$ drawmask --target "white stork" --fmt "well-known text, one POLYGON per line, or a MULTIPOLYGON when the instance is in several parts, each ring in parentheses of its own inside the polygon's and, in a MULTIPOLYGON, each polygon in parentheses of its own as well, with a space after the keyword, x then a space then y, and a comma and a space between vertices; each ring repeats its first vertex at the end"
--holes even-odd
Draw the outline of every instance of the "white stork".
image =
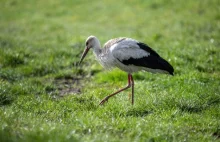
POLYGON ((134 81, 132 75, 133 72, 137 72, 138 71, 143 70, 154 73, 158 72, 161 73, 166 73, 172 75, 173 75, 174 70, 172 66, 165 60, 161 57, 152 49, 147 45, 134 39, 122 37, 124 38, 118 38, 112 39, 107 42, 104 44, 104 48, 101 48, 101 46, 99 40, 94 36, 89 36, 86 41, 86 46, 84 51, 81 57, 79 64, 82 62, 88 52, 92 47, 93 51, 93 52, 100 64, 105 68, 110 69, 114 67, 117 67, 122 70, 128 73, 128 85, 114 93, 107 96, 100 102, 100 105, 104 104, 109 98, 115 95, 120 92, 132 87, 132 93, 131 98, 132 104, 133 106, 134 100, 134 81))

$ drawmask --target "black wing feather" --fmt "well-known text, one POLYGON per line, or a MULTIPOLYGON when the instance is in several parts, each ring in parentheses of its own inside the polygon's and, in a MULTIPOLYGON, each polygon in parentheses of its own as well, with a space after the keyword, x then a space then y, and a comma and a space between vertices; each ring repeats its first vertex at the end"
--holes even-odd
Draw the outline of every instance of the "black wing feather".
POLYGON ((145 57, 139 58, 132 58, 132 57, 127 60, 125 60, 119 61, 126 65, 133 65, 137 66, 146 67, 152 69, 158 69, 163 70, 169 72, 172 76, 174 71, 173 67, 166 61, 166 60, 159 56, 159 54, 158 54, 152 49, 147 45, 143 43, 137 43, 140 48, 149 53, 150 53, 150 55, 145 57))
POLYGON ((147 57, 137 58, 138 59, 133 58, 130 58, 127 60, 120 61, 124 64, 127 65, 133 65, 137 66, 144 67, 152 69, 158 69, 163 70, 169 72, 172 76, 174 71, 174 70, 172 66, 165 60, 163 58, 159 57, 151 56, 151 55, 147 57))
POLYGON ((154 50, 144 43, 138 42, 140 43, 137 43, 140 48, 145 51, 149 53, 151 54, 149 55, 155 55, 153 56, 159 57, 159 56, 154 50))

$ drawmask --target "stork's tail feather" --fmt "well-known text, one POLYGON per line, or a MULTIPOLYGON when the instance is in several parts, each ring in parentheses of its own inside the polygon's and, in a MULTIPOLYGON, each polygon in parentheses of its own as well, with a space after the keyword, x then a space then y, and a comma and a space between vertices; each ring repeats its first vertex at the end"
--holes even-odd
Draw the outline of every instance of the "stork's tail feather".
POLYGON ((171 65, 164 59, 160 57, 161 58, 158 58, 157 62, 158 60, 158 62, 161 66, 163 70, 167 71, 170 75, 175 75, 173 74, 174 72, 174 68, 171 66, 173 65, 171 65))

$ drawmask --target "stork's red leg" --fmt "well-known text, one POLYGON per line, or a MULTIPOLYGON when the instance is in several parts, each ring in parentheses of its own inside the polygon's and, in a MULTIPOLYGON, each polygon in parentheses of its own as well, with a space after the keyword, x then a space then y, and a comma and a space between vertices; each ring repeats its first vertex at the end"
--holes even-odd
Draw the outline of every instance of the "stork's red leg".
POLYGON ((128 74, 128 85, 125 87, 121 89, 114 93, 107 96, 101 101, 99 105, 101 105, 105 103, 107 101, 108 101, 109 98, 127 89, 131 87, 132 85, 132 105, 134 101, 134 92, 133 94, 134 90, 134 83, 133 78, 131 74, 128 74))
POLYGON ((131 74, 130 78, 132 90, 132 99, 131 97, 132 101, 132 106, 134 103, 134 81, 132 76, 131 74))

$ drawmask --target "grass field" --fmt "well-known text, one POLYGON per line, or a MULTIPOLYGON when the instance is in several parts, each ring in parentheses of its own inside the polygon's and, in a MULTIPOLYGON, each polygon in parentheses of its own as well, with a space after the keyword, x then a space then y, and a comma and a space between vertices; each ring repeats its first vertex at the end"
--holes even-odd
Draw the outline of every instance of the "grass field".
POLYGON ((95 1, 66 0, 62 1, 26 0, 1 0, 0 27, 0 142, 51 141, 83 141, 126 141, 131 142, 138 141, 190 141, 195 142, 220 141, 220 4, 219 0, 183 0, 175 1, 161 0, 95 1), (92 53, 87 56, 81 67, 76 66, 85 47, 85 40, 90 34, 98 37, 102 44, 111 38, 124 36, 133 38, 146 43, 172 64, 175 70, 175 76, 162 75, 143 72, 134 74, 135 84, 135 105, 131 105, 128 95, 130 90, 123 92, 112 98, 103 106, 98 106, 100 100, 109 94, 126 85, 127 81, 127 74, 117 69, 110 71, 105 71, 96 61, 92 53))

